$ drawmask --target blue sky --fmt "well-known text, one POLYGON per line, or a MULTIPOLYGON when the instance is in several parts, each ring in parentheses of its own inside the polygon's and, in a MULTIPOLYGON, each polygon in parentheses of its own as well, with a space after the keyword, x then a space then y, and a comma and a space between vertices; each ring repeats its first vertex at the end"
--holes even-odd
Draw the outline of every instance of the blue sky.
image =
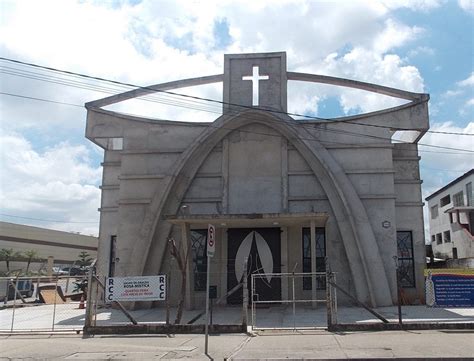
MULTIPOLYGON (((184 78, 223 73, 224 53, 287 51, 288 70, 349 78, 417 92, 430 93, 430 121, 432 130, 473 133, 474 85, 473 65, 474 29, 474 5, 472 1, 413 0, 329 1, 162 1, 12 1, 0 0, 0 54, 5 57, 140 85, 148 85, 184 78)), ((78 79, 1 61, 0 92, 78 105, 58 104, 0 94, 0 152, 0 220, 93 234, 97 234, 102 151, 84 138, 86 112, 80 105, 110 94, 91 90, 92 86, 111 87, 106 83, 82 80, 78 89, 78 79), (73 81, 74 87, 63 84, 73 81)), ((322 117, 334 117, 381 109, 397 104, 391 98, 319 85, 289 84, 289 111, 322 117)), ((424 197, 471 168, 474 162, 473 153, 451 152, 420 147, 424 197)), ((126 112, 168 119, 213 121, 217 114, 141 101, 129 101, 114 108, 126 112)), ((421 143, 474 150, 473 137, 427 134, 421 143)), ((183 93, 222 100, 221 87, 212 85, 194 89, 183 89, 183 93)), ((106 89, 116 93, 127 88, 106 89)))

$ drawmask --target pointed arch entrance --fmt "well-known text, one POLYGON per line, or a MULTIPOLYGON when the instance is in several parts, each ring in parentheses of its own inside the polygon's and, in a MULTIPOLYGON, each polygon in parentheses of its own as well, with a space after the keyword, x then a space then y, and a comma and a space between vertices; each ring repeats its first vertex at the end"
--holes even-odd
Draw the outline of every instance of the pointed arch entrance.
POLYGON ((330 204, 340 233, 347 256, 358 299, 374 306, 389 305, 394 299, 376 240, 365 209, 352 184, 340 166, 320 142, 310 138, 304 128, 294 125, 294 120, 285 115, 278 115, 251 110, 233 116, 225 115, 219 118, 206 129, 182 155, 176 164, 173 173, 169 178, 166 188, 157 191, 145 215, 138 241, 133 251, 132 259, 141 259, 148 257, 145 265, 136 265, 136 273, 154 273, 160 270, 162 258, 157 261, 156 256, 163 257, 167 239, 173 226, 163 218, 167 215, 176 215, 184 196, 199 168, 212 150, 225 137, 235 130, 253 123, 263 124, 275 130, 284 137, 295 147, 308 164, 326 192, 330 204))

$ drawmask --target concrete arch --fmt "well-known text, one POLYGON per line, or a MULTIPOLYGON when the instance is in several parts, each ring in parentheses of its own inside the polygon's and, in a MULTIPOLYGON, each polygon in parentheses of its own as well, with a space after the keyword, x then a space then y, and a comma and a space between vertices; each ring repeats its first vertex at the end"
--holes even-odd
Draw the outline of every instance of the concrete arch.
POLYGON ((168 178, 166 189, 156 192, 142 222, 140 233, 135 243, 130 261, 126 266, 130 274, 156 274, 160 270, 162 258, 156 259, 157 255, 163 257, 166 246, 166 242, 171 230, 171 225, 162 219, 164 215, 176 214, 186 192, 199 168, 213 148, 229 133, 247 124, 260 123, 274 129, 289 140, 305 159, 325 190, 334 213, 349 260, 349 266, 353 275, 357 297, 362 301, 377 306, 392 304, 394 297, 389 286, 388 278, 380 254, 377 243, 368 219, 366 211, 352 184, 342 169, 318 140, 305 140, 304 130, 300 127, 290 125, 293 120, 286 116, 276 116, 255 110, 251 110, 235 116, 222 116, 203 132, 183 154, 175 166, 172 176, 168 178), (146 262, 141 263, 136 260, 145 260, 146 256, 146 262))

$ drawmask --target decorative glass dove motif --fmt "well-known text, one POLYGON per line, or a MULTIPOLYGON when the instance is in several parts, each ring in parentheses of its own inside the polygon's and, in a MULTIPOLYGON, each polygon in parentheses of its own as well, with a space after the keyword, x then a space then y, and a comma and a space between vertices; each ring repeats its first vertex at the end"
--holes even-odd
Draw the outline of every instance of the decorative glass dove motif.
POLYGON ((270 248, 264 238, 256 231, 252 231, 245 237, 240 246, 238 250, 236 255, 235 266, 235 274, 238 281, 240 281, 243 275, 244 271, 244 262, 249 259, 250 254, 253 242, 255 240, 257 248, 257 253, 260 259, 263 271, 269 284, 270 280, 271 282, 272 276, 268 274, 273 272, 273 257, 270 248))

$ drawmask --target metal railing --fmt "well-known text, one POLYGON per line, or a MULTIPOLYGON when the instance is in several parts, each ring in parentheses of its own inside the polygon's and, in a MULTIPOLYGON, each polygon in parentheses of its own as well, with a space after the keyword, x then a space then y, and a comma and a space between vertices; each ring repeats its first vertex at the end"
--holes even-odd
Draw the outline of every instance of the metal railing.
POLYGON ((82 331, 85 311, 86 291, 86 276, 34 276, 32 277, 0 277, 0 332, 11 333, 15 332, 68 331, 82 331))
POLYGON ((337 308, 337 296, 336 291, 333 287, 329 286, 329 281, 335 281, 335 274, 330 272, 298 273, 257 273, 251 275, 251 312, 252 328, 257 330, 270 329, 294 329, 326 327, 329 322, 333 322, 336 318, 337 308), (278 279, 275 283, 280 285, 282 289, 278 297, 265 297, 258 293, 257 283, 261 285, 267 283, 270 287, 268 279, 278 279), (265 314, 268 318, 266 325, 259 324, 257 317, 257 310, 265 306, 280 307, 273 312, 267 308, 266 312, 259 312, 264 318, 265 314), (309 290, 303 290, 303 283, 305 279, 310 280, 312 284, 320 286, 315 291, 309 290), (276 321, 277 312, 281 314, 283 318, 280 322, 276 321), (327 308, 320 307, 319 304, 328 304, 327 308), (286 293, 289 297, 281 297, 282 293, 286 293), (284 291, 282 284, 285 283, 284 291))

